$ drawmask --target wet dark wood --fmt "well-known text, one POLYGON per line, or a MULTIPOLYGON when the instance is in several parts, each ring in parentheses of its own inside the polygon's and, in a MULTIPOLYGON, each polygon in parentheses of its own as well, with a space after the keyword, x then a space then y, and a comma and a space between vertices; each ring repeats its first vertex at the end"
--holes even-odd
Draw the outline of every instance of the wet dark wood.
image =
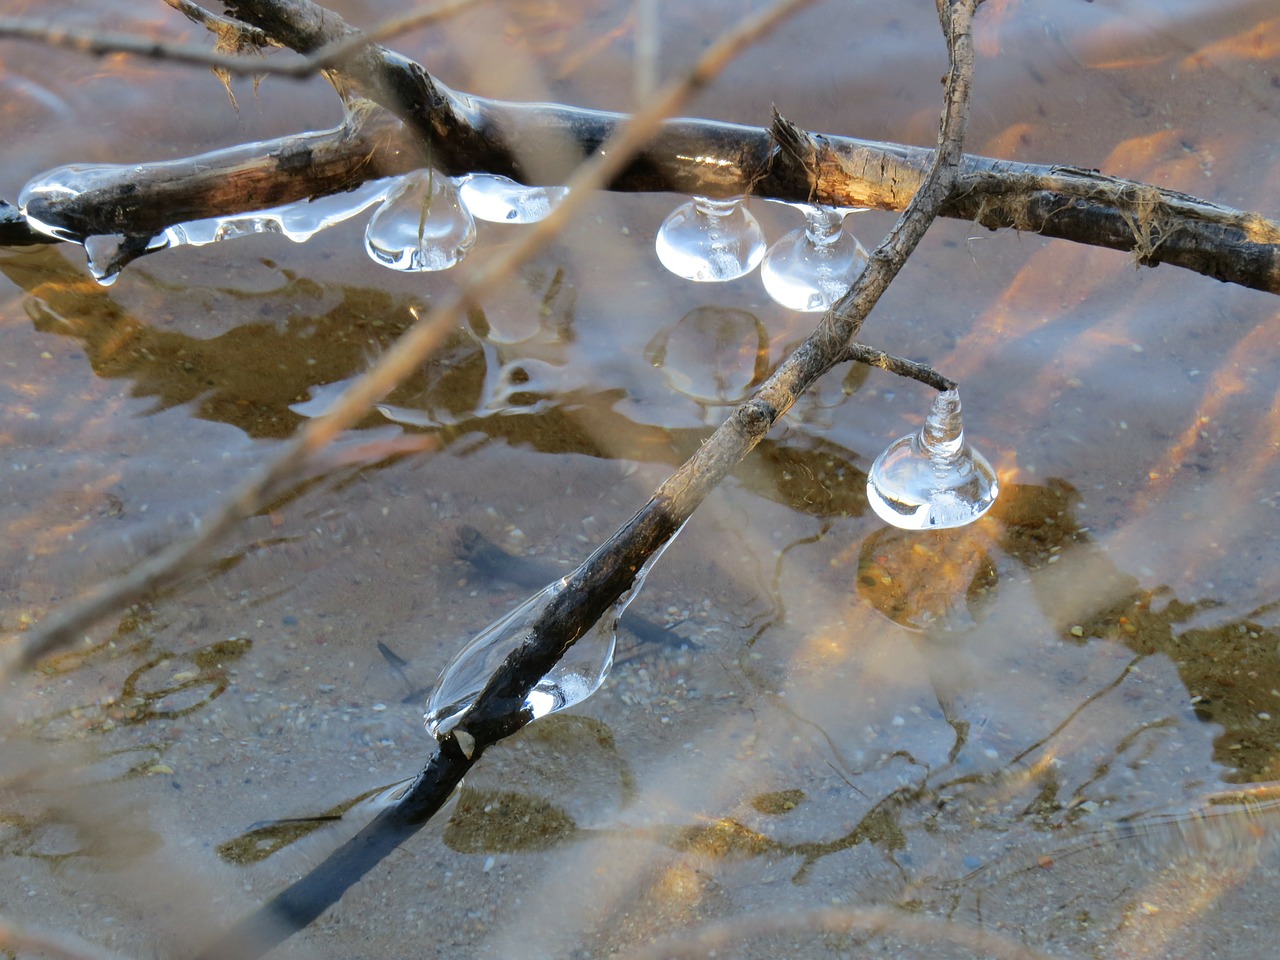
MULTIPOLYGON (((367 181, 420 168, 429 156, 445 173, 490 172, 531 184, 559 184, 627 118, 623 115, 550 104, 516 104, 450 95, 469 104, 464 125, 402 122, 381 110, 359 111, 342 127, 234 147, 181 160, 137 165, 97 166, 85 174, 82 193, 39 200, 29 206, 35 219, 61 227, 70 239, 107 234, 151 237, 174 224, 239 213, 352 189, 367 181)), ((1008 228, 1131 253, 1147 267, 1165 263, 1252 288, 1280 294, 1280 225, 1257 214, 1238 211, 1184 194, 1072 167, 1026 164, 968 155, 940 215, 995 229, 1008 228)), ((694 119, 674 119, 610 185, 612 190, 728 197, 749 193, 760 198, 892 210, 905 209, 932 161, 932 149, 825 135, 799 134, 811 147, 803 162, 777 146, 790 126, 779 117, 770 129, 694 119)), ((0 225, 0 242, 39 242, 31 230, 15 222, 0 225)), ((414 97, 415 110, 432 110, 443 95, 433 80, 430 94, 414 97)))

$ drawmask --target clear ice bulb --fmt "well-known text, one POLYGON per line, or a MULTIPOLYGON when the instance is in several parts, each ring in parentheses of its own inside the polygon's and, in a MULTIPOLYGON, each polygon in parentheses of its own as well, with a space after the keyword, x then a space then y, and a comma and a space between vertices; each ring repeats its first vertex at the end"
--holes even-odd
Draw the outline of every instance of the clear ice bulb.
POLYGON ((835 208, 796 204, 806 218, 805 226, 787 233, 770 247, 761 266, 762 281, 771 298, 788 309, 803 312, 825 311, 847 291, 868 263, 868 253, 856 237, 843 229, 844 218, 855 208, 835 208))
MULTIPOLYGON (((429 696, 424 717, 427 732, 439 741, 453 734, 469 757, 473 743, 465 734, 465 718, 495 672, 501 667, 508 655, 532 639, 536 625, 549 604, 568 587, 569 578, 563 578, 547 586, 480 632, 447 664, 429 696)), ((644 562, 629 588, 584 636, 571 645, 554 667, 533 686, 520 709, 526 710, 534 720, 585 700, 602 685, 613 664, 617 623, 633 598, 639 593, 652 566, 684 527, 679 528, 644 562)))
POLYGON ((423 170, 405 175, 398 186, 391 190, 371 218, 366 229, 365 246, 371 258, 389 268, 405 272, 442 271, 456 265, 474 245, 476 234, 474 218, 460 200, 457 184, 448 177, 430 170, 423 170))
POLYGON ((998 481, 989 462, 965 442, 958 391, 953 389, 939 393, 921 430, 892 443, 875 461, 868 474, 867 495, 873 510, 885 521, 897 527, 914 530, 954 528, 973 522, 987 512, 998 496, 998 481))
POLYGON ((568 192, 567 187, 528 187, 501 175, 477 174, 468 177, 463 181, 460 190, 462 201, 475 218, 491 222, 519 224, 535 223, 546 218, 568 192))
POLYGON ((719 282, 733 280, 750 273, 763 260, 766 245, 760 225, 741 199, 722 201, 696 197, 676 208, 665 220, 658 230, 655 244, 658 258, 669 271, 686 279, 701 282, 719 282))

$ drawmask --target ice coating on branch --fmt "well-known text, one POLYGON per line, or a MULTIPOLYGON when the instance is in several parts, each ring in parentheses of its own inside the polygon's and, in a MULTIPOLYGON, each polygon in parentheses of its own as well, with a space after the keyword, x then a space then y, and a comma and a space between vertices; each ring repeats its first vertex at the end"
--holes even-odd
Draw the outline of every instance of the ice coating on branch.
MULTIPOLYGON (((382 198, 395 181, 385 179, 366 183, 352 190, 255 211, 239 212, 220 217, 202 219, 170 226, 149 241, 147 249, 153 250, 168 246, 201 245, 252 234, 278 233, 296 242, 304 242, 323 230, 356 215, 382 198)), ((48 171, 31 180, 19 194, 19 208, 33 229, 62 240, 82 243, 93 231, 79 222, 75 200, 99 190, 118 191, 130 172, 139 172, 142 168, 119 165, 71 164, 48 171)), ((128 222, 113 223, 111 234, 135 236, 128 222)))
POLYGON ((432 170, 421 170, 405 175, 389 192, 370 220, 365 233, 365 249, 373 260, 389 268, 405 272, 445 271, 458 263, 476 242, 475 220, 461 201, 455 181, 432 170))
POLYGON ((61 209, 84 193, 118 177, 122 169, 119 165, 73 164, 55 168, 35 177, 24 186, 18 195, 18 208, 34 230, 58 239, 79 243, 84 241, 86 235, 61 214, 61 209))
POLYGON ((897 527, 915 530, 952 528, 965 525, 978 519, 990 509, 998 494, 997 478, 989 462, 965 442, 958 391, 953 389, 939 393, 921 430, 895 441, 874 462, 868 474, 867 493, 870 505, 883 520, 897 527))
MULTIPOLYGON (((506 658, 533 638, 536 626, 547 609, 568 587, 569 578, 563 578, 547 586, 475 636, 444 668, 428 699, 424 720, 428 733, 440 741, 456 731, 465 753, 470 751, 463 730, 468 712, 506 658)), ((681 531, 677 529, 642 565, 631 586, 587 632, 566 650, 559 662, 535 684, 519 709, 527 710, 533 720, 584 701, 602 685, 613 664, 617 623, 633 598, 639 593, 652 566, 681 531)))
POLYGON ((303 243, 322 231, 353 217, 382 199, 395 181, 385 179, 366 183, 350 191, 296 202, 265 210, 194 221, 169 227, 161 235, 169 246, 191 245, 198 246, 255 234, 279 234, 296 243, 303 243))
POLYGON ((518 224, 534 223, 546 218, 568 192, 567 187, 528 187, 506 177, 486 174, 478 174, 467 177, 460 187, 462 201, 475 218, 491 222, 518 224))
POLYGON ((300 244, 320 232, 353 217, 382 199, 395 181, 385 179, 366 183, 353 190, 253 211, 171 225, 153 236, 122 233, 84 233, 74 211, 78 208, 77 199, 106 185, 118 185, 126 168, 118 165, 69 165, 51 170, 30 181, 19 194, 19 208, 34 230, 60 239, 85 245, 91 274, 102 286, 113 284, 123 266, 142 254, 179 246, 199 246, 255 234, 278 234, 300 244))

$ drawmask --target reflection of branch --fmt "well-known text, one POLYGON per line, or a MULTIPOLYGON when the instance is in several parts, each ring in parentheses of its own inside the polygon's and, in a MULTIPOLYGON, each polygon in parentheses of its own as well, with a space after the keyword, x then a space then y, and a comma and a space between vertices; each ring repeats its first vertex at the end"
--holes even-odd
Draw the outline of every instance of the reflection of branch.
POLYGON ((618 960, 680 960, 732 953, 731 945, 767 936, 771 942, 780 935, 799 934, 809 938, 818 933, 865 937, 886 936, 915 945, 931 944, 963 947, 975 954, 989 956, 998 960, 1050 960, 1048 955, 986 930, 957 922, 885 908, 825 908, 825 909, 752 913, 706 924, 691 932, 672 935, 639 949, 618 954, 618 960))
MULTIPOLYGON (((275 204, 354 187, 366 179, 399 171, 427 145, 434 164, 448 174, 488 171, 531 184, 559 184, 627 119, 621 115, 554 104, 513 104, 455 93, 412 62, 368 42, 402 25, 395 21, 367 36, 331 14, 319 18, 309 0, 262 0, 228 5, 274 40, 310 54, 300 64, 334 64, 361 92, 401 117, 409 126, 386 131, 371 152, 354 143, 326 145, 329 151, 349 150, 347 179, 335 183, 332 169, 314 173, 306 162, 278 166, 269 162, 279 150, 293 151, 291 137, 256 145, 263 162, 250 171, 239 167, 245 148, 187 160, 210 168, 199 178, 175 180, 172 166, 121 166, 108 176, 102 167, 82 194, 41 201, 32 211, 41 222, 64 225, 71 235, 125 234, 150 236, 179 221, 244 212, 254 200, 237 204, 210 185, 220 177, 233 177, 249 198, 268 192, 275 204)), ((1131 253, 1146 266, 1168 263, 1223 280, 1280 293, 1280 225, 1255 213, 1242 212, 1174 191, 1074 167, 1038 165, 968 156, 939 214, 995 229, 1010 228, 1131 253)), ((806 133, 779 116, 769 129, 702 120, 669 120, 637 156, 607 180, 610 190, 668 191, 717 197, 745 194, 788 201, 902 210, 918 189, 933 159, 930 149, 806 133)))

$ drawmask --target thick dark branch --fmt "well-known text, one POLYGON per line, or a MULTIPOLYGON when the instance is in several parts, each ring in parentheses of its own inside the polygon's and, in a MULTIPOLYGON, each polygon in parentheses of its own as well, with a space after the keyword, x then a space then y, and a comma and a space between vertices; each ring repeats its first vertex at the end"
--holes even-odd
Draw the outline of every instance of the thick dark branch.
POLYGON ((149 238, 175 224, 262 209, 350 189, 370 180, 405 173, 427 163, 416 138, 403 136, 401 123, 384 111, 364 101, 355 104, 340 128, 295 135, 268 142, 244 144, 189 158, 139 165, 77 165, 50 172, 68 189, 55 189, 25 199, 26 215, 63 238, 78 241, 90 236, 112 235, 149 238))
MULTIPOLYGON (((141 165, 99 166, 77 178, 83 189, 38 198, 27 207, 33 217, 75 239, 102 234, 151 236, 176 223, 228 215, 353 188, 366 180, 402 173, 426 163, 420 123, 411 130, 384 113, 360 114, 338 129, 231 148, 183 160, 141 165)), ((1007 227, 1135 254, 1141 264, 1167 263, 1248 287, 1280 294, 1280 225, 1255 213, 1241 212, 1181 193, 1073 167, 1025 164, 967 155, 940 214, 995 229, 1007 227)), ((612 190, 665 191, 716 197, 750 194, 768 199, 902 210, 918 189, 933 158, 932 149, 806 133, 778 116, 770 129, 694 119, 671 120, 630 165, 611 180, 612 190)), ((550 104, 513 104, 452 94, 415 67, 392 59, 434 91, 432 105, 423 107, 431 161, 448 173, 492 172, 528 183, 558 184, 626 119, 623 115, 550 104), (465 103, 469 109, 460 115, 453 104, 465 103)), ((9 242, 30 242, 30 231, 0 235, 9 242)))
MULTIPOLYGON (((971 156, 941 213, 995 229, 1008 227, 1134 253, 1142 264, 1170 263, 1226 281, 1280 293, 1280 225, 1255 214, 1243 213, 1178 193, 1070 167, 1026 165, 971 156)), ((777 199, 902 210, 918 190, 932 159, 930 150, 831 137, 814 137, 797 149, 777 151, 775 141, 786 146, 785 126, 776 122, 772 131, 695 121, 674 121, 610 186, 617 190, 668 191, 725 198, 746 193, 777 199), (808 154, 808 162, 796 162, 796 153, 808 154)), ((412 62, 374 45, 343 65, 343 72, 368 96, 399 115, 430 143, 436 166, 454 175, 483 169, 532 184, 559 184, 576 164, 600 145, 620 118, 616 115, 552 105, 515 105, 455 94, 412 62)), ((224 5, 290 48, 306 53, 358 32, 309 0, 244 0, 224 5)))
POLYGON ((0 199, 0 246, 19 246, 59 242, 57 238, 34 230, 18 208, 0 199))

